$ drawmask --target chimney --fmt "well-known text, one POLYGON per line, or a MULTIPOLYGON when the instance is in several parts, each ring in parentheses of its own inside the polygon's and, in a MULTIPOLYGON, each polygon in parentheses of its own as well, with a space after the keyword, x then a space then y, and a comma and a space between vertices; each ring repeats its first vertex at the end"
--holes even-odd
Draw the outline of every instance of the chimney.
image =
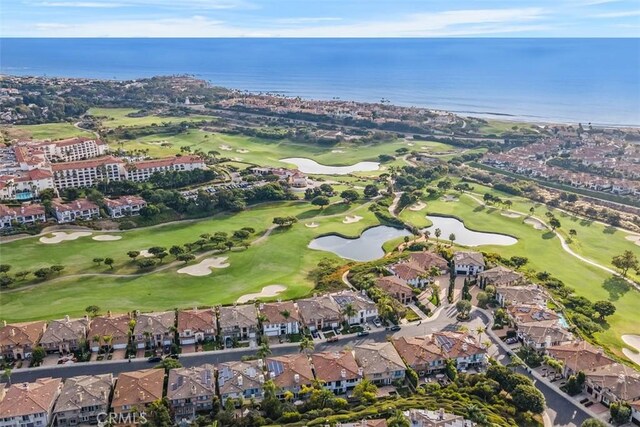
POLYGON ((469 351, 468 350, 468 345, 466 342, 462 344, 462 350, 465 352, 469 351))
POLYGON ((106 390, 102 390, 101 393, 101 397, 103 401, 106 401, 108 397, 107 392, 106 390))
POLYGON ((259 381, 262 385, 265 381, 265 379, 264 375, 260 374, 262 375, 259 375, 259 381))
POLYGON ((120 394, 119 390, 117 388, 115 391, 115 398, 119 398, 120 394))
POLYGON ((197 390, 195 384, 192 384, 191 387, 191 394, 194 395, 195 395, 197 390))
POLYGON ((11 336, 14 337, 15 337, 16 333, 15 328, 11 328, 10 333, 11 336))
POLYGON ((198 313, 198 307, 197 306, 193 308, 193 312, 195 313, 198 313))
POLYGON ((243 377, 239 375, 237 378, 237 385, 240 387, 244 386, 243 385, 243 377))
POLYGON ((112 314, 111 310, 108 310, 107 312, 107 316, 109 319, 112 315, 112 314))
POLYGON ((65 319, 64 317, 66 323, 69 323, 70 321, 70 317, 69 315, 65 315, 65 319))
POLYGON ((271 371, 269 373, 270 379, 274 379, 276 377, 275 372, 271 371))
POLYGON ((143 401, 146 399, 146 395, 144 391, 140 391, 139 394, 139 398, 142 402, 143 401))
POLYGON ((440 408, 438 411, 438 418, 439 420, 443 420, 444 419, 444 415, 445 413, 443 408, 440 408))
POLYGON ((363 377, 364 371, 365 370, 361 367, 359 367, 358 370, 358 375, 359 377, 363 377))
POLYGON ((342 378, 346 378, 347 374, 346 369, 341 369, 340 373, 342 378))
POLYGON ((7 324, 6 320, 3 320, 2 323, 3 323, 3 327, 6 327, 7 325, 7 324))
POLYGON ((294 374, 294 382, 297 384, 299 384, 300 380, 300 375, 298 374, 294 374))
POLYGON ((81 401, 82 403, 83 398, 83 394, 80 392, 79 391, 76 395, 76 402, 80 403, 81 401))
POLYGON ((151 317, 147 317, 147 325, 151 325, 152 323, 152 319, 151 317))

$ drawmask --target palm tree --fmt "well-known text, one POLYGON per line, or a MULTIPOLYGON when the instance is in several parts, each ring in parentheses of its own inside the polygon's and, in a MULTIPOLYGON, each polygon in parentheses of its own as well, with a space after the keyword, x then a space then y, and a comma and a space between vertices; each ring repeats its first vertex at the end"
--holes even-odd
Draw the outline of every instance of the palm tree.
POLYGON ((313 351, 315 345, 314 344, 313 340, 308 338, 306 335, 300 342, 299 346, 300 350, 300 352, 304 352, 307 356, 309 351, 313 351))
POLYGON ((431 234, 428 230, 425 230, 423 233, 425 240, 425 241, 429 241, 428 240, 431 234))
POLYGON ((7 380, 10 387, 11 384, 11 378, 12 372, 11 368, 6 367, 4 370, 3 376, 8 379, 7 380))
POLYGON ((347 319, 347 323, 349 323, 349 321, 352 317, 356 316, 358 312, 357 311, 350 302, 346 304, 342 312, 342 313, 347 319))
POLYGON ((111 350, 111 344, 113 340, 113 336, 111 335, 106 335, 102 338, 107 348, 107 352, 108 354, 111 350))
POLYGON ((481 326, 478 326, 475 330, 475 331, 478 335, 478 343, 481 343, 481 337, 484 332, 485 332, 485 328, 481 326))
MULTIPOLYGON (((280 313, 284 319, 287 324, 289 323, 289 319, 291 315, 291 313, 290 311, 285 309, 286 310, 281 311, 280 313)), ((288 332, 289 328, 287 327, 285 336, 288 338, 289 333, 288 332)))
POLYGON ((101 341, 102 337, 99 335, 97 334, 93 336, 92 339, 93 342, 98 344, 98 347, 101 347, 101 341))
POLYGON ((436 228, 435 233, 437 244, 439 241, 439 237, 441 236, 442 232, 440 228, 436 228))
POLYGON ((410 423, 408 419, 404 416, 403 412, 399 410, 396 410, 394 414, 391 418, 388 419, 388 426, 391 427, 410 427, 410 423))
POLYGON ((453 246, 454 242, 456 239, 456 237, 454 233, 452 233, 449 235, 449 239, 451 243, 451 246, 453 246))
POLYGON ((267 342, 263 342, 257 352, 257 356, 262 359, 263 359, 270 355, 272 352, 267 342))

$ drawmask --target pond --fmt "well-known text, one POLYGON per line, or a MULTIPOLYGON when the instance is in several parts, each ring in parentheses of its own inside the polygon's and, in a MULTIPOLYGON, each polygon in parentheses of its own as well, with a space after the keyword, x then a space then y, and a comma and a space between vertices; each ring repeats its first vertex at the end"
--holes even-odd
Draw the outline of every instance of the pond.
POLYGON ((331 252, 343 258, 358 261, 371 261, 383 257, 385 253, 382 246, 386 241, 400 237, 412 235, 407 230, 394 228, 387 226, 376 226, 363 232, 360 237, 350 239, 335 235, 329 235, 313 239, 308 246, 311 249, 331 252))
POLYGON ((448 240, 451 233, 455 234, 455 243, 466 246, 494 245, 507 246, 515 244, 518 240, 516 238, 506 235, 494 233, 473 231, 466 228, 463 222, 455 218, 435 216, 431 216, 427 215, 426 218, 434 224, 426 229, 430 232, 433 239, 435 229, 439 228, 442 233, 440 239, 448 240))
POLYGON ((379 169, 379 162, 361 162, 348 166, 329 166, 320 164, 311 159, 305 158, 286 158, 279 161, 283 162, 293 164, 302 172, 308 174, 339 175, 345 175, 356 172, 360 172, 375 171, 379 169))

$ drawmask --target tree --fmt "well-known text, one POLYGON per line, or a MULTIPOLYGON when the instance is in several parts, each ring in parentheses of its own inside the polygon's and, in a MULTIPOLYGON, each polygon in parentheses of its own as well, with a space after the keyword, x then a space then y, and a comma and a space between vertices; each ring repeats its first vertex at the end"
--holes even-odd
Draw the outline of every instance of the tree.
POLYGON ((185 263, 186 264, 190 261, 194 260, 195 258, 196 257, 192 254, 180 254, 182 255, 178 255, 176 259, 185 263))
POLYGON ((328 197, 324 196, 317 196, 311 201, 312 205, 317 206, 319 206, 322 210, 326 206, 330 204, 330 200, 328 197))
POLYGON ((372 184, 367 184, 369 185, 366 185, 363 191, 364 195, 368 198, 372 198, 378 195, 379 194, 379 190, 376 186, 372 184))
POLYGON ((8 367, 7 366, 4 370, 3 375, 7 380, 7 381, 10 387, 11 384, 11 381, 12 369, 8 367))
POLYGON ((531 217, 534 214, 535 210, 536 209, 532 206, 531 208, 530 206, 529 212, 531 217))
POLYGON ((347 303, 349 304, 346 304, 342 312, 342 314, 346 317, 346 321, 349 322, 349 319, 357 315, 357 311, 351 303, 347 303))
POLYGON ((569 235, 573 237, 577 236, 577 231, 574 229, 570 229, 569 231, 569 235))
POLYGON ((140 252, 138 251, 130 251, 126 254, 132 259, 130 260, 135 260, 140 254, 140 252))
POLYGON ((539 414, 544 411, 546 402, 544 397, 540 391, 532 385, 528 385, 520 384, 510 393, 512 397, 513 402, 518 409, 522 411, 530 411, 535 414, 539 414))
POLYGON ((457 377, 458 373, 456 363, 453 359, 447 359, 446 362, 445 368, 445 372, 447 376, 451 381, 455 381, 457 377))
POLYGON ((285 217, 275 217, 273 220, 273 224, 275 224, 279 226, 280 227, 289 227, 293 225, 293 224, 297 222, 297 218, 296 218, 292 216, 289 216, 285 217))
POLYGON ((308 354, 309 351, 313 351, 314 347, 314 343, 313 340, 306 336, 304 336, 300 342, 299 345, 300 352, 305 352, 303 353, 308 354))
POLYGON ((270 355, 272 352, 269 347, 268 342, 264 341, 261 345, 256 354, 261 359, 263 359, 270 355))
POLYGON ((85 311, 92 317, 96 317, 98 314, 100 310, 100 307, 96 305, 91 305, 87 307, 86 306, 85 311))
POLYGON ((406 418, 401 410, 396 410, 391 418, 387 419, 387 423, 388 427, 410 427, 411 425, 410 421, 406 418))
POLYGON ((154 256, 160 260, 160 263, 162 263, 162 260, 169 255, 168 254, 167 252, 161 252, 157 254, 154 256))
POLYGON ((114 259, 109 257, 108 257, 104 259, 104 264, 109 266, 111 270, 112 268, 113 270, 114 259))
POLYGON ((14 283, 15 282, 14 278, 13 278, 9 276, 3 275, 4 276, 0 276, 0 287, 7 287, 14 283))
POLYGON ((472 305, 468 300, 460 299, 456 304, 456 310, 458 311, 459 315, 460 318, 464 319, 468 318, 472 305))
POLYGON ((185 253, 185 252, 184 248, 178 245, 174 245, 169 249, 169 253, 173 256, 177 258, 180 255, 185 253))
POLYGON ((52 265, 51 267, 51 271, 54 273, 58 273, 58 274, 62 272, 65 268, 65 266, 61 265, 52 265))
POLYGON ((528 263, 528 259, 527 257, 517 256, 512 256, 510 259, 511 263, 518 269, 528 263))
POLYGON ((334 190, 332 186, 330 184, 324 183, 322 184, 321 184, 319 188, 322 193, 328 195, 332 195, 334 194, 334 190))
POLYGON ((611 302, 605 300, 601 300, 594 303, 593 308, 599 315, 600 320, 604 320, 606 316, 614 315, 616 308, 611 302))
POLYGON ((160 209, 156 206, 150 204, 140 209, 140 214, 143 218, 148 219, 152 218, 160 213, 160 209))
POLYGON ((554 217, 550 219, 549 224, 552 228, 552 230, 554 230, 561 227, 561 223, 560 222, 557 218, 554 217))
POLYGON ((153 254, 151 255, 157 256, 159 253, 166 252, 166 248, 164 247, 155 246, 148 249, 148 253, 153 254))
POLYGON ((147 406, 145 412, 145 416, 148 420, 146 425, 153 427, 160 427, 169 426, 174 424, 166 399, 158 399, 147 406))
POLYGON ((5 264, 0 264, 0 273, 4 275, 6 275, 11 269, 11 265, 5 264))
POLYGON ((488 293, 484 291, 481 291, 477 293, 476 298, 479 306, 483 308, 485 308, 490 299, 488 293))
POLYGON ((640 269, 640 263, 637 257, 634 253, 627 249, 622 255, 614 256, 612 259, 612 265, 621 270, 623 277, 626 277, 629 269, 633 269, 636 270, 640 269))
POLYGON ((377 386, 367 379, 363 379, 359 384, 357 384, 353 390, 353 397, 359 400, 363 404, 368 404, 372 403, 376 401, 377 390, 378 390, 377 386))
POLYGON ((141 270, 147 269, 152 267, 156 265, 156 262, 152 259, 142 259, 138 261, 137 262, 138 268, 141 270))
POLYGON ((453 244, 456 239, 456 237, 454 233, 452 233, 449 235, 449 239, 451 243, 452 246, 453 244))
POLYGON ((31 362, 31 366, 40 366, 46 356, 46 352, 42 346, 38 346, 33 349, 32 353, 31 362))
POLYGON ((52 272, 51 268, 39 268, 32 274, 38 278, 43 280, 46 279, 51 276, 52 272))
POLYGON ((345 203, 349 204, 355 201, 359 198, 359 195, 357 191, 350 189, 348 189, 343 191, 340 195, 340 196, 344 201, 345 203))
POLYGON ((239 240, 243 240, 247 239, 250 235, 250 233, 246 230, 237 230, 233 232, 233 236, 234 238, 239 240))
POLYGON ((434 235, 435 235, 437 243, 438 241, 439 243, 439 239, 442 233, 441 229, 440 228, 436 228, 434 235))
POLYGON ((611 417, 613 422, 617 425, 625 424, 629 422, 632 413, 631 408, 627 402, 615 402, 610 405, 610 411, 611 417))
POLYGON ((104 258, 102 258, 96 257, 98 258, 93 258, 93 262, 99 265, 97 266, 99 266, 104 262, 104 258))
POLYGON ((595 418, 591 418, 586 420, 581 424, 581 427, 607 427, 607 424, 595 418))
POLYGON ((30 273, 30 271, 24 270, 23 271, 19 271, 15 273, 15 276, 21 280, 25 280, 26 276, 28 276, 30 273))

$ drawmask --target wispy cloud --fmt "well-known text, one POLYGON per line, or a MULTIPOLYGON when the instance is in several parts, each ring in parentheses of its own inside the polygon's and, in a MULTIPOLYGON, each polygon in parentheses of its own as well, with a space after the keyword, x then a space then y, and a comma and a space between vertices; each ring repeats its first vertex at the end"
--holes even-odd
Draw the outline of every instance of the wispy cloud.
POLYGON ((60 2, 53 1, 49 2, 43 2, 37 3, 37 6, 44 7, 50 7, 73 8, 117 8, 125 6, 125 3, 107 2, 60 2))
POLYGON ((294 17, 292 18, 282 18, 273 20, 274 23, 279 24, 311 24, 316 23, 327 22, 342 21, 342 18, 338 17, 294 17))
POLYGON ((32 6, 41 7, 82 8, 111 8, 134 7, 163 8, 176 9, 196 9, 205 10, 228 9, 243 8, 252 9, 258 7, 254 4, 246 0, 182 0, 178 1, 172 0, 123 0, 117 1, 103 0, 81 1, 27 1, 26 3, 32 6))
POLYGON ((624 11, 614 12, 604 13, 593 15, 594 17, 601 18, 614 18, 631 17, 640 16, 640 10, 631 10, 629 11, 624 11))

